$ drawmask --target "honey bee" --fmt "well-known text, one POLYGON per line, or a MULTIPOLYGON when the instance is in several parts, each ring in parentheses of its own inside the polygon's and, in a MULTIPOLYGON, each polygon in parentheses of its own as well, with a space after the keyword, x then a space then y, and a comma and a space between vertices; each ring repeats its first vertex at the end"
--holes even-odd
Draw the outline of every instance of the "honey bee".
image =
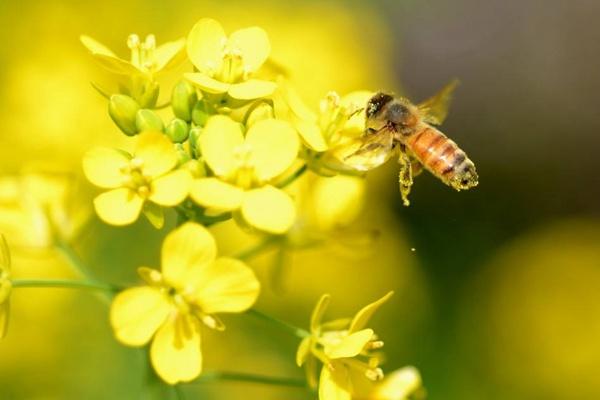
POLYGON ((344 162, 357 170, 366 171, 374 168, 384 163, 397 152, 401 168, 399 176, 400 190, 404 205, 409 206, 408 196, 413 182, 413 177, 420 173, 423 167, 446 184, 458 191, 471 188, 478 185, 478 177, 474 164, 460 148, 457 144, 432 125, 440 125, 446 117, 451 95, 458 83, 455 79, 434 96, 418 105, 414 105, 407 99, 380 92, 371 97, 366 106, 366 122, 365 131, 358 139, 358 149, 344 158, 344 162))

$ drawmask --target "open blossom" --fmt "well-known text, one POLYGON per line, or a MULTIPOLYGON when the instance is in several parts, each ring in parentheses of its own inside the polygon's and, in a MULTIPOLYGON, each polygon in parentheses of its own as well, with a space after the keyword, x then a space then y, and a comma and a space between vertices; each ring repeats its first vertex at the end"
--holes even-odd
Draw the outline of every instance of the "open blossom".
POLYGON ((202 372, 201 325, 212 329, 223 330, 225 326, 215 314, 243 312, 253 305, 259 295, 260 285, 252 270, 239 260, 225 257, 218 258, 215 240, 205 228, 198 224, 188 222, 170 233, 163 243, 161 257, 161 271, 143 267, 139 271, 147 286, 128 289, 115 296, 110 313, 110 321, 118 340, 128 346, 143 346, 151 341, 150 355, 152 364, 158 375, 170 384, 189 381, 197 377, 202 372))
POLYGON ((160 227, 162 223, 162 211, 159 206, 174 206, 180 203, 187 197, 192 176, 187 169, 175 169, 178 162, 177 153, 169 139, 159 132, 145 132, 139 135, 136 149, 132 155, 120 150, 109 148, 97 148, 90 151, 84 156, 83 166, 86 177, 95 185, 110 190, 99 195, 94 201, 95 208, 100 218, 109 224, 118 225, 125 225, 135 222, 145 205, 146 215, 160 227), (152 216, 159 215, 155 220, 152 216))
POLYGON ((187 52, 189 58, 198 71, 193 73, 186 73, 185 77, 193 84, 204 92, 210 94, 227 94, 234 99, 243 100, 251 100, 271 95, 277 87, 276 83, 250 77, 264 64, 270 54, 270 43, 266 32, 258 27, 253 27, 237 30, 228 37, 219 23, 213 19, 203 18, 192 29, 187 38, 187 52))
POLYGON ((10 253, 4 236, 0 235, 0 339, 6 335, 8 325, 9 309, 9 298, 12 288, 11 275, 10 271, 11 265, 10 253))
POLYGON ((402 400, 423 399, 425 394, 422 384, 421 377, 417 369, 409 366, 394 371, 390 373, 381 381, 374 383, 372 387, 364 394, 360 394, 357 396, 353 396, 354 400, 402 400))
POLYGON ((363 392, 362 388, 371 382, 375 382, 383 378, 383 373, 379 366, 380 359, 372 352, 382 347, 384 343, 379 340, 372 329, 366 328, 368 322, 377 309, 391 297, 394 292, 390 292, 378 300, 364 307, 351 319, 340 319, 323 323, 321 321, 330 301, 330 295, 322 296, 312 314, 310 328, 311 335, 303 340, 298 348, 296 361, 299 366, 306 365, 307 376, 310 382, 315 382, 318 364, 317 360, 323 364, 318 382, 320 400, 351 400, 352 396, 363 392))
POLYGON ((289 123, 273 119, 264 119, 253 124, 244 135, 242 125, 225 116, 213 116, 208 121, 199 139, 202 156, 215 176, 195 180, 190 189, 192 199, 212 213, 235 211, 250 225, 263 231, 279 234, 288 230, 293 224, 296 214, 293 200, 284 192, 269 183, 283 173, 295 162, 299 148, 299 141, 296 133, 289 123))

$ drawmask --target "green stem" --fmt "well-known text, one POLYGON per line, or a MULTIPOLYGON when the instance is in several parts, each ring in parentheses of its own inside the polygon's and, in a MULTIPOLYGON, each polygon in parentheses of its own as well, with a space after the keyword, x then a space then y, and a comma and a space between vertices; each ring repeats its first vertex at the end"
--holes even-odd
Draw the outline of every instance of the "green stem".
POLYGON ((277 236, 270 236, 253 246, 236 253, 233 257, 242 260, 247 260, 252 258, 258 255, 264 251, 275 245, 281 238, 277 236))
POLYGON ((253 316, 268 322, 291 333, 299 338, 305 338, 311 336, 310 332, 309 332, 304 329, 297 327, 279 319, 266 314, 259 311, 255 309, 249 309, 246 313, 253 316))
POLYGON ((303 166, 296 170, 293 174, 289 176, 285 179, 277 184, 278 189, 279 188, 284 188, 293 182, 304 174, 308 169, 308 165, 304 164, 303 166))
POLYGON ((306 388, 307 386, 305 380, 291 378, 273 377, 243 373, 229 372, 222 372, 213 371, 209 372, 203 372, 200 378, 196 379, 193 383, 200 383, 223 380, 230 381, 234 381, 283 386, 306 388))
POLYGON ((87 280, 94 280, 94 278, 89 270, 79 255, 75 251, 71 245, 66 241, 59 238, 55 242, 55 247, 65 258, 71 267, 80 275, 87 280))
POLYGON ((117 287, 109 284, 99 282, 83 280, 73 280, 51 279, 15 279, 11 281, 13 288, 61 288, 78 289, 95 290, 113 293, 121 289, 117 287))

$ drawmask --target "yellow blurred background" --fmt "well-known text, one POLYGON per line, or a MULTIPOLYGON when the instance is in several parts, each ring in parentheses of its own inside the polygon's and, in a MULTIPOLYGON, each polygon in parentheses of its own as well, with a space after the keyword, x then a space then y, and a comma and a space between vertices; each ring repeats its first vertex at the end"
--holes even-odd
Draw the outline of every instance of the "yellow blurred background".
MULTIPOLYGON (((220 19, 227 31, 258 24, 270 34, 274 59, 286 68, 309 105, 314 106, 328 91, 391 90, 421 101, 456 76, 462 82, 443 130, 466 150, 480 171, 480 187, 457 194, 426 173, 416 179, 409 209, 402 206, 397 187, 397 167, 393 162, 369 175, 364 205, 355 223, 324 246, 285 254, 284 275, 263 291, 257 307, 305 327, 313 304, 325 291, 333 295, 331 315, 347 315, 391 289, 397 293, 374 319, 375 328, 386 343, 386 371, 410 364, 420 368, 430 399, 600 399, 600 271, 599 166, 594 149, 600 144, 600 119, 595 111, 600 87, 600 29, 595 22, 600 4, 583 0, 566 3, 559 0, 511 2, 445 1, 171 1, 6 1, 0 3, 0 119, 4 125, 0 140, 0 231, 6 235, 13 251, 13 277, 75 277, 63 258, 46 246, 47 229, 37 216, 40 210, 31 192, 40 171, 51 178, 60 204, 55 212, 68 220, 75 246, 98 278, 116 283, 136 283, 135 266, 157 266, 161 240, 175 222, 157 232, 145 220, 124 229, 101 224, 89 209, 94 189, 81 180, 80 156, 94 145, 126 146, 130 144, 109 119, 106 102, 89 84, 109 82, 77 39, 85 32, 124 55, 128 33, 155 34, 159 43, 184 36, 199 17, 220 19), (377 230, 376 239, 365 234, 377 230)), ((0 345, 0 399, 127 399, 152 398, 143 388, 147 374, 144 353, 117 344, 107 323, 107 306, 94 294, 56 289, 21 289, 13 291, 10 331, 0 345)), ((303 377, 294 363, 296 339, 245 316, 225 316, 226 333, 208 334, 203 343, 206 369, 254 372, 277 376, 303 377)), ((184 388, 187 398, 307 399, 311 396, 300 389, 231 383, 190 384, 184 388)), ((233 223, 215 226, 221 254, 232 254, 246 246, 249 238, 233 234, 233 223)), ((279 255, 269 251, 251 262, 263 282, 270 282, 279 255)), ((161 99, 168 99, 170 86, 187 65, 163 77, 161 99)))

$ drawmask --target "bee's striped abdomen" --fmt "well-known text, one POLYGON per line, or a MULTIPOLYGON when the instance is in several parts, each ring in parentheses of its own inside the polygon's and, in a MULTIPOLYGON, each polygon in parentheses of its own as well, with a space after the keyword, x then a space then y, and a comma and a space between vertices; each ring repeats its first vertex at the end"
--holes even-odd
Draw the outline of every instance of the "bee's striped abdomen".
POLYGON ((456 189, 467 189, 477 185, 477 176, 474 165, 468 158, 465 153, 457 146, 455 142, 448 138, 440 131, 430 126, 426 126, 421 130, 406 139, 406 143, 409 148, 426 169, 445 182, 456 189))

